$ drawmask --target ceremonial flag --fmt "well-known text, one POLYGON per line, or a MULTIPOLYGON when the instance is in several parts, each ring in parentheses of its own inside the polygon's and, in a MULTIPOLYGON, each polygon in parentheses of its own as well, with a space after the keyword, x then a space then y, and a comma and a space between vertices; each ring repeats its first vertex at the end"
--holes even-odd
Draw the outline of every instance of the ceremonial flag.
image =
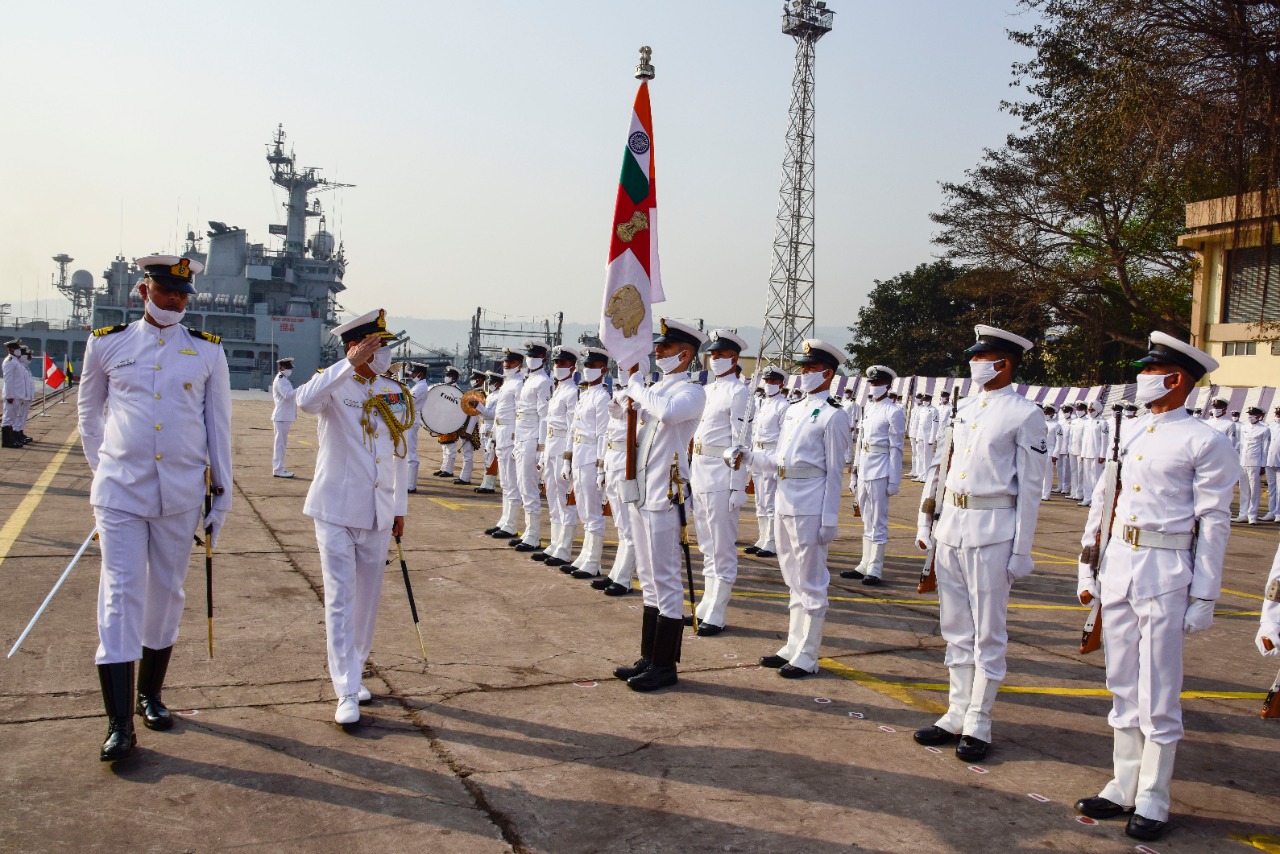
POLYGON ((68 383, 74 383, 75 375, 69 355, 67 355, 64 362, 65 366, 64 370, 68 383))
POLYGON ((44 355, 44 377, 45 383, 48 387, 56 389, 62 386, 66 380, 65 376, 52 360, 46 352, 44 355))
POLYGON ((646 362, 652 350, 652 305, 665 300, 659 272, 652 125, 648 85, 646 80, 641 82, 635 99, 624 155, 610 240, 605 288, 600 325, 602 342, 623 372, 646 362))

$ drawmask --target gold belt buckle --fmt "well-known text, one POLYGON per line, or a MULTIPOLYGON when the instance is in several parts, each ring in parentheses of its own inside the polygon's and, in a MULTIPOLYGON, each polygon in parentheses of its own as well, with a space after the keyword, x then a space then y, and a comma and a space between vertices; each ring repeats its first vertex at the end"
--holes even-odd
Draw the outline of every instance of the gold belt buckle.
POLYGON ((703 446, 702 443, 695 443, 694 448, 694 453, 700 455, 702 454, 702 450, 703 446))
POLYGON ((957 493, 959 494, 953 494, 953 499, 956 506, 964 509, 968 509, 969 503, 969 494, 957 493))
POLYGON ((1124 542, 1135 547, 1139 545, 1141 529, 1136 528, 1126 525, 1122 532, 1122 537, 1124 542))
POLYGON ((786 466, 779 466, 779 479, 785 479, 787 475, 786 474, 786 466))

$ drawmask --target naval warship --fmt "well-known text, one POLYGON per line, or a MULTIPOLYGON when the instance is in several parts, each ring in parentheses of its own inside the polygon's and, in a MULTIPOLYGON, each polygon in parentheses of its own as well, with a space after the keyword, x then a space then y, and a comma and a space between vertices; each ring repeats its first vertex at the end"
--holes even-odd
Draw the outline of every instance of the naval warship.
MULTIPOLYGON (((316 167, 298 167, 293 150, 286 151, 284 129, 280 125, 266 148, 271 182, 286 191, 285 224, 268 224, 268 238, 283 238, 278 247, 251 241, 247 230, 211 220, 204 238, 189 230, 182 253, 205 264, 183 324, 219 336, 227 354, 232 389, 269 389, 278 357, 293 357, 298 374, 305 377, 337 360, 341 352, 338 340, 331 333, 342 309, 338 301, 347 264, 344 249, 328 229, 317 193, 348 186, 321 178, 316 167), (308 220, 317 220, 314 232, 308 237, 308 220)), ((92 273, 82 269, 67 275, 68 265, 74 260, 65 254, 54 257, 61 271, 55 285, 72 303, 68 320, 29 319, 0 316, 0 341, 18 337, 33 351, 32 370, 39 382, 45 352, 61 368, 69 360, 76 373, 80 369, 87 340, 93 328, 133 322, 143 316, 143 304, 135 289, 143 275, 131 261, 117 255, 96 284, 92 273)))

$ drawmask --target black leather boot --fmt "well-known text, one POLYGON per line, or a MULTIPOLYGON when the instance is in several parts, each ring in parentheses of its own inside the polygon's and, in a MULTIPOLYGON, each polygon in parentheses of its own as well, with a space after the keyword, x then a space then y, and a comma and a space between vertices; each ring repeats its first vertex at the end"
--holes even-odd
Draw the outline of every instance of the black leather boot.
POLYGON ((161 696, 162 688, 172 650, 172 646, 159 650, 150 649, 144 646, 138 670, 136 712, 143 717, 144 725, 151 730, 169 730, 173 724, 172 716, 162 701, 161 696))
POLYGON ((615 677, 625 681, 644 672, 649 666, 652 660, 659 612, 658 607, 645 606, 642 615, 642 637, 640 658, 631 666, 621 666, 615 669, 614 673, 615 677))
POLYGON ((137 742, 133 721, 134 662, 124 662, 97 666, 109 727, 107 737, 102 746, 100 756, 101 761, 113 761, 125 758, 133 752, 137 742))
POLYGON ((13 431, 10 426, 3 426, 2 431, 2 440, 0 440, 0 446, 7 448, 21 447, 15 441, 13 431))
POLYGON ((627 680, 629 688, 643 693, 676 684, 678 680, 676 664, 679 660, 684 627, 682 617, 668 618, 659 616, 657 620, 656 633, 651 664, 645 671, 627 680))

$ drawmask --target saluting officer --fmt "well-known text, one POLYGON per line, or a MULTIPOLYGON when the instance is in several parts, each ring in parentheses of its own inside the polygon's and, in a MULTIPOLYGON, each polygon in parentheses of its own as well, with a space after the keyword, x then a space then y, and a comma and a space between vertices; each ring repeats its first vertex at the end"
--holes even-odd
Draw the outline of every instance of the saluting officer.
POLYGON ((625 386, 625 393, 640 409, 644 423, 639 433, 636 454, 638 501, 626 504, 631 520, 637 567, 644 602, 640 658, 630 667, 617 667, 613 673, 636 691, 650 691, 676 683, 683 628, 682 550, 680 546, 678 510, 668 496, 673 463, 682 481, 689 480, 689 446, 705 405, 704 387, 690 379, 688 372, 707 336, 701 331, 673 320, 661 319, 654 352, 663 377, 649 388, 644 386, 642 373, 635 374, 625 386))
POLYGON ((934 460, 924 488, 916 540, 919 548, 927 550, 931 536, 937 540, 935 559, 941 631, 947 643, 945 662, 950 672, 949 709, 935 724, 914 733, 917 743, 940 746, 960 736, 955 755, 965 761, 979 761, 986 755, 991 741, 991 711, 1006 670, 1008 600, 1012 583, 1034 570, 1031 552, 1047 467, 1047 431, 1042 410, 1013 389, 1013 374, 1033 342, 992 326, 977 325, 975 344, 968 349, 971 378, 979 391, 960 404, 953 423, 952 461, 945 484, 937 484, 940 460, 934 460), (937 525, 933 526, 935 500, 944 504, 937 525))
POLYGON ((160 695, 184 607, 184 585, 195 529, 212 527, 211 540, 216 544, 232 501, 229 367, 218 337, 179 325, 203 264, 181 256, 153 255, 135 260, 146 275, 137 288, 144 303, 144 317, 131 324, 95 329, 85 351, 78 407, 79 430, 85 455, 94 474, 90 497, 96 519, 102 556, 98 606, 99 645, 95 656, 110 728, 100 758, 114 761, 130 754, 136 742, 132 719, 135 709, 149 729, 165 730, 173 723, 160 695), (202 505, 206 495, 206 466, 210 472, 212 509, 201 525, 202 505), (134 696, 134 662, 141 659, 134 696))
POLYGON ((548 348, 544 343, 528 340, 524 342, 526 377, 518 395, 515 426, 514 465, 520 499, 524 514, 524 526, 518 538, 508 543, 518 551, 533 551, 540 548, 541 507, 539 457, 544 449, 545 421, 553 386, 545 367, 548 348))
MULTIPOLYGON (((785 415, 790 405, 782 391, 787 374, 780 369, 772 366, 764 369, 761 376, 763 400, 758 405, 752 425, 751 450, 770 454, 776 450, 785 415)), ((776 556, 775 500, 778 487, 777 471, 753 471, 756 511, 759 533, 757 541, 743 550, 760 558, 771 558, 776 556)))
POLYGON ((360 719, 359 703, 370 701, 372 695, 362 682, 363 670, 371 649, 390 538, 403 536, 407 506, 406 432, 416 427, 416 413, 408 387, 384 376, 392 361, 388 343, 396 337, 386 329, 386 313, 379 308, 333 329, 342 342, 347 356, 317 374, 296 391, 299 409, 318 416, 318 446, 314 478, 304 504, 304 514, 313 517, 323 576, 328 665, 333 687, 338 700, 334 721, 346 727, 360 719))
POLYGON ((778 523, 778 557, 783 577, 790 589, 787 643, 777 652, 759 659, 763 667, 778 668, 780 677, 799 678, 815 673, 827 609, 830 577, 827 564, 829 546, 838 533, 843 464, 851 443, 848 416, 829 394, 833 378, 845 355, 838 347, 818 339, 806 339, 802 353, 795 355, 795 363, 801 368, 800 385, 807 397, 787 409, 775 451, 739 449, 753 469, 772 472, 778 479, 776 515, 778 523))
POLYGON ((740 354, 746 347, 746 341, 729 330, 717 329, 712 331, 708 345, 711 381, 705 386, 705 405, 694 437, 692 467, 693 514, 696 526, 698 551, 702 554, 704 591, 695 611, 699 623, 698 636, 711 636, 721 633, 725 628, 727 607, 737 575, 738 559, 736 542, 741 508, 746 505, 746 469, 732 470, 724 464, 724 454, 746 438, 746 420, 751 394, 737 377, 736 370, 740 354))
POLYGON ((1092 575, 1090 553, 1112 508, 1102 506, 1103 486, 1097 489, 1082 541, 1078 596, 1100 598, 1108 689, 1114 697, 1109 722, 1114 729, 1113 778, 1097 796, 1077 801, 1076 810, 1100 820, 1130 814, 1125 833, 1140 840, 1158 839, 1167 824, 1176 745, 1183 735, 1180 695, 1183 681, 1183 635, 1208 630, 1221 586, 1223 561, 1230 531, 1230 504, 1240 465, 1229 439, 1187 414, 1184 403, 1199 379, 1219 366, 1211 356, 1164 333, 1153 331, 1137 382, 1136 403, 1151 403, 1151 413, 1121 449, 1123 463, 1110 542, 1104 542, 1098 580, 1092 575))
POLYGON ((604 348, 586 347, 583 352, 582 378, 585 386, 577 400, 571 421, 570 431, 572 438, 571 451, 566 454, 576 500, 576 513, 584 531, 583 544, 578 560, 570 564, 572 576, 577 579, 596 579, 601 577, 601 556, 604 542, 603 489, 604 479, 604 455, 609 422, 609 396, 603 385, 603 375, 610 358, 604 348))
POLYGON ((546 549, 534 552, 531 556, 532 560, 545 561, 549 556, 567 560, 571 557, 577 520, 576 510, 567 503, 573 488, 569 458, 571 447, 571 424, 579 393, 573 374, 580 354, 575 348, 562 344, 551 351, 554 386, 546 411, 545 430, 538 466, 543 474, 551 532, 550 541, 546 549))
POLYGON ((870 398, 864 408, 857 453, 857 503, 861 510, 864 529, 862 558, 856 568, 841 572, 842 578, 863 579, 864 586, 880 585, 888 536, 888 498, 897 494, 901 485, 905 421, 905 413, 888 395, 889 384, 898 377, 893 370, 883 365, 875 365, 866 370, 870 398))
POLYGON ((521 503, 515 463, 516 423, 517 406, 524 381, 523 356, 508 349, 505 353, 502 368, 501 387, 487 398, 486 403, 476 407, 483 417, 493 419, 494 452, 497 458, 499 484, 502 491, 502 514, 497 524, 484 532, 497 539, 514 539, 516 534, 521 503))
POLYGON ((288 435, 292 425, 297 419, 295 395, 296 391, 290 379, 295 361, 291 358, 283 358, 278 361, 278 371, 272 385, 272 392, 274 404, 272 417, 274 437, 273 454, 273 477, 291 478, 295 475, 286 469, 285 456, 288 435))

